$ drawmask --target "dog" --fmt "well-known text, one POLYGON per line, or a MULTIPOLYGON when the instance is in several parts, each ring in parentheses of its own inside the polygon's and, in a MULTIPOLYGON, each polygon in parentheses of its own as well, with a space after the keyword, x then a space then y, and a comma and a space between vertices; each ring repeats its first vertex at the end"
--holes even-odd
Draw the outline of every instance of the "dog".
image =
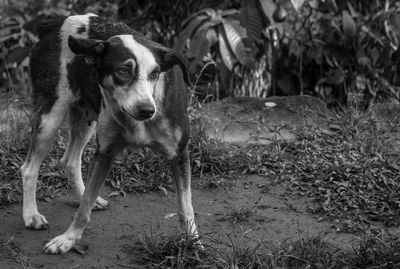
POLYGON ((23 184, 23 219, 26 227, 34 229, 48 229, 48 223, 45 217, 39 213, 36 202, 36 189, 39 167, 66 116, 69 115, 69 141, 65 153, 60 161, 80 203, 79 207, 69 228, 62 234, 54 238, 46 244, 43 250, 51 254, 65 253, 72 248, 81 237, 85 227, 89 221, 92 209, 106 209, 110 204, 98 195, 115 158, 125 147, 138 148, 147 147, 169 159, 177 190, 179 222, 187 232, 197 237, 198 233, 194 220, 190 183, 191 177, 188 146, 189 134, 189 123, 187 111, 189 77, 185 60, 176 52, 148 39, 143 35, 124 24, 92 14, 65 17, 41 25, 40 40, 31 51, 30 74, 33 91, 34 120, 30 147, 25 161, 21 168, 23 184), (97 148, 91 164, 86 189, 83 183, 81 171, 81 158, 83 150, 96 128, 97 148))

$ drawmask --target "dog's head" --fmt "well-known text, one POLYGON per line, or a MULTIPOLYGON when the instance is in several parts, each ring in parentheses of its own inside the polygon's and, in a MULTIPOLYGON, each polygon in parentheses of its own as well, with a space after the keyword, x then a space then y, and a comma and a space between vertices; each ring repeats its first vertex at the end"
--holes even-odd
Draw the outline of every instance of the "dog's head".
POLYGON ((152 118, 161 104, 163 96, 164 73, 170 69, 175 65, 180 65, 183 71, 184 78, 188 83, 188 76, 186 64, 183 58, 176 52, 141 36, 125 35, 111 37, 108 41, 103 41, 91 39, 81 39, 70 36, 68 40, 69 47, 73 53, 84 56, 87 62, 94 65, 98 73, 98 82, 102 88, 103 97, 124 113, 136 120, 144 120, 152 118))

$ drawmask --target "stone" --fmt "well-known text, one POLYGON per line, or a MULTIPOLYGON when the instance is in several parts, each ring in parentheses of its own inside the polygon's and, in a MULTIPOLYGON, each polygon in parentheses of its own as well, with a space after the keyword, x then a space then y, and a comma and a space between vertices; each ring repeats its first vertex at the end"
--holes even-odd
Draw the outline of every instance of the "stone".
POLYGON ((201 116, 201 122, 204 127, 207 136, 223 143, 243 145, 248 144, 269 144, 275 141, 280 140, 292 141, 297 139, 296 129, 308 126, 317 127, 329 133, 328 120, 330 113, 326 105, 322 100, 309 96, 291 96, 289 97, 274 97, 266 98, 244 97, 229 98, 213 102, 203 105, 199 112, 201 116))

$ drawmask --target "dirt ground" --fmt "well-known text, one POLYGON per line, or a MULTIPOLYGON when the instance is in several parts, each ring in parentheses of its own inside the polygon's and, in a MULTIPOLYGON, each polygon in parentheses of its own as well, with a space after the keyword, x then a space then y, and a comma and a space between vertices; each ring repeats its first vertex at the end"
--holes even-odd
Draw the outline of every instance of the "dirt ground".
MULTIPOLYGON (((105 211, 93 212, 90 224, 85 231, 79 246, 88 250, 87 254, 83 255, 73 250, 63 255, 49 255, 41 251, 46 242, 55 236, 63 233, 68 226, 76 209, 70 206, 68 195, 63 195, 49 202, 39 202, 39 209, 50 223, 50 229, 42 231, 29 230, 24 227, 21 215, 22 205, 14 205, 0 210, 0 242, 4 245, 0 254, 0 268, 24 268, 22 264, 16 261, 25 261, 32 268, 117 268, 132 267, 136 256, 132 253, 127 253, 126 249, 137 241, 139 236, 151 231, 158 233, 171 234, 179 232, 177 217, 175 213, 176 197, 174 193, 161 193, 130 194, 125 197, 117 196, 108 198, 112 203, 112 207, 105 211), (13 247, 11 252, 5 253, 5 247, 12 242, 13 247)), ((207 237, 214 239, 220 238, 222 247, 227 247, 228 239, 226 235, 229 234, 241 240, 249 240, 266 239, 275 242, 290 238, 295 238, 327 233, 327 238, 342 246, 349 246, 357 240, 354 236, 335 232, 330 223, 318 221, 316 217, 309 214, 306 209, 314 204, 305 198, 291 197, 286 194, 284 186, 273 186, 266 178, 255 176, 246 176, 232 182, 223 188, 211 189, 201 186, 199 179, 193 178, 193 199, 196 215, 196 220, 201 234, 205 236, 205 243, 210 241, 207 237), (255 213, 244 222, 236 221, 228 214, 241 209, 255 213)), ((111 190, 104 188, 102 197, 106 197, 111 190)))

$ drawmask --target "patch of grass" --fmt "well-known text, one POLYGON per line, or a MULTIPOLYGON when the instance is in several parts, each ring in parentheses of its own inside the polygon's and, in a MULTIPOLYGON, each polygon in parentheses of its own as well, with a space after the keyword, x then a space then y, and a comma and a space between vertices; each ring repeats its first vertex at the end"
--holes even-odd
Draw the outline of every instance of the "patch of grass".
POLYGON ((346 253, 332 243, 328 242, 321 236, 312 237, 303 238, 296 240, 289 240, 280 244, 274 248, 268 262, 269 264, 269 268, 344 268, 345 262, 343 262, 342 257, 346 253))
POLYGON ((129 253, 132 252, 136 253, 134 263, 140 265, 140 268, 177 268, 181 269, 190 268, 213 268, 207 265, 208 261, 207 262, 208 257, 203 248, 198 242, 198 238, 188 234, 177 234, 166 236, 161 234, 147 233, 143 236, 139 236, 139 241, 131 248, 124 249, 129 253))
MULTIPOLYGON (((28 146, 27 144, 18 146, 5 148, 0 149, 0 158, 1 162, 0 167, 0 173, 2 176, 0 179, 0 205, 4 206, 14 202, 22 201, 22 182, 21 175, 19 170, 23 163, 27 152, 28 146)), ((60 156, 62 149, 59 142, 51 147, 49 154, 45 159, 42 165, 39 173, 37 191, 37 195, 38 199, 49 201, 61 193, 68 188, 68 184, 64 174, 60 169, 58 163, 58 156, 60 156)))
POLYGON ((156 191, 163 189, 170 191, 174 191, 173 182, 170 174, 169 163, 166 159, 153 153, 149 150, 144 149, 131 154, 125 153, 114 161, 114 166, 110 174, 108 181, 111 185, 115 189, 130 193, 142 193, 150 191, 156 191))
POLYGON ((256 218, 256 213, 251 209, 248 207, 242 207, 238 208, 234 208, 230 210, 230 212, 223 217, 222 216, 221 220, 226 221, 230 221, 235 225, 236 223, 240 223, 254 221, 255 216, 256 218))
POLYGON ((227 242, 228 248, 221 248, 221 239, 215 240, 208 238, 202 238, 208 242, 204 249, 200 248, 193 239, 185 235, 166 236, 157 234, 148 234, 137 241, 134 247, 124 247, 128 257, 133 256, 132 264, 138 265, 138 268, 202 268, 235 269, 243 268, 248 269, 273 269, 282 268, 311 269, 329 268, 333 269, 352 268, 396 268, 400 265, 399 258, 399 236, 382 233, 367 233, 362 236, 359 242, 354 244, 353 249, 343 249, 328 241, 321 235, 296 239, 288 239, 281 243, 274 244, 266 240, 250 241, 240 237, 227 236, 227 242))
POLYGON ((192 162, 193 172, 201 176, 205 182, 203 185, 207 186, 207 179, 244 174, 256 174, 267 177, 270 182, 283 182, 287 184, 289 192, 314 199, 320 205, 311 210, 322 218, 333 221, 339 231, 350 232, 361 232, 369 226, 383 224, 388 227, 400 224, 400 169, 398 162, 400 155, 400 114, 382 115, 390 112, 377 113, 377 110, 363 111, 350 108, 333 114, 329 124, 331 131, 327 132, 318 128, 306 126, 297 130, 299 138, 297 142, 275 141, 269 146, 249 146, 245 147, 227 146, 214 140, 205 138, 204 129, 201 125, 194 128, 194 137, 192 141, 192 162))
MULTIPOLYGON (((400 211, 399 195, 400 185, 399 168, 396 163, 400 155, 400 149, 397 136, 389 136, 388 128, 380 129, 376 118, 369 112, 360 112, 349 110, 335 116, 334 120, 336 125, 336 131, 328 134, 317 130, 305 130, 300 143, 290 143, 285 146, 285 151, 279 162, 281 167, 285 166, 285 170, 280 173, 281 180, 289 183, 289 188, 292 192, 314 198, 321 205, 312 211, 338 223, 338 230, 356 232, 379 221, 388 226, 398 225, 400 221, 399 217, 400 211)), ((391 126, 400 126, 399 118, 389 119, 391 126)))
POLYGON ((362 237, 358 246, 354 247, 352 256, 351 254, 347 259, 347 262, 357 268, 400 268, 400 239, 399 235, 394 235, 381 230, 382 231, 374 232, 369 231, 362 237))
POLYGON ((256 242, 252 242, 241 238, 234 237, 227 235, 229 242, 229 248, 225 250, 218 248, 216 252, 211 252, 211 255, 213 255, 213 259, 216 268, 230 268, 234 269, 243 268, 264 268, 265 259, 267 258, 261 249, 265 246, 263 241, 256 242))

